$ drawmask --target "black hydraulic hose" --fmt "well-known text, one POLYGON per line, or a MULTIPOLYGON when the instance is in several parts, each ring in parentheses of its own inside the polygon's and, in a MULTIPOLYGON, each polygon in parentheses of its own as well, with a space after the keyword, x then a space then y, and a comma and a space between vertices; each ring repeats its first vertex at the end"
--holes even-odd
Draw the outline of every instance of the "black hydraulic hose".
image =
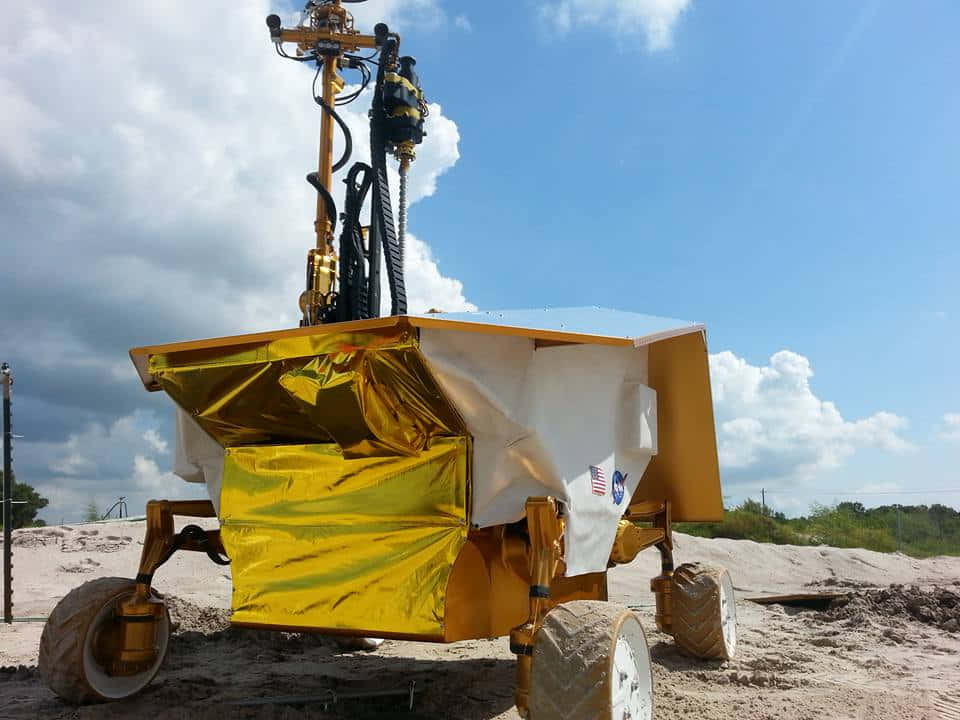
POLYGON ((342 156, 332 167, 332 172, 336 172, 345 166, 352 155, 352 135, 347 125, 335 109, 327 105, 323 99, 315 96, 315 101, 327 112, 333 117, 343 132, 345 139, 345 147, 342 156))
POLYGON ((326 205, 328 218, 331 224, 331 233, 335 233, 337 220, 336 204, 332 196, 320 181, 318 172, 311 172, 306 176, 306 180, 318 191, 324 199, 326 205))
POLYGON ((350 225, 351 230, 361 230, 361 212, 372 183, 372 168, 364 163, 357 161, 348 173, 346 180, 347 188, 347 198, 344 221, 345 225, 350 225), (362 178, 358 178, 362 172, 362 178))
POLYGON ((361 213, 365 200, 373 182, 373 172, 371 167, 361 162, 356 162, 347 175, 343 227, 340 238, 340 275, 341 289, 337 301, 336 320, 343 321, 364 319, 371 317, 368 301, 368 278, 365 269, 361 213))
POLYGON ((352 154, 352 136, 348 126, 336 110, 328 105, 316 92, 316 82, 323 68, 323 62, 318 60, 317 71, 314 78, 313 89, 313 96, 316 103, 335 120, 344 134, 345 140, 345 146, 343 154, 333 167, 331 171, 336 172, 345 166, 349 160, 352 154))
POLYGON ((367 88, 372 78, 371 74, 365 63, 361 62, 358 67, 362 75, 362 80, 360 88, 349 95, 337 98, 336 102, 336 106, 346 105, 357 99, 367 88))

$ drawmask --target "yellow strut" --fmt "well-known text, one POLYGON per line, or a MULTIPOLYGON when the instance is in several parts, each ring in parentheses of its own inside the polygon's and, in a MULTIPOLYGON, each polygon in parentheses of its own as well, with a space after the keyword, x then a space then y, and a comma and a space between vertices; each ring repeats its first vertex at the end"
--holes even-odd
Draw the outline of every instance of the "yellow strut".
POLYGON ((529 596, 529 615, 525 623, 512 629, 510 636, 510 649, 517 657, 517 685, 515 699, 518 712, 522 718, 529 718, 528 700, 531 677, 534 639, 546 614, 554 605, 550 593, 553 577, 558 574, 563 553, 562 540, 564 525, 558 514, 557 502, 551 497, 532 497, 527 500, 525 507, 529 540, 528 565, 531 582, 529 596))
MULTIPOLYGON (((332 185, 334 119, 329 112, 323 111, 321 120, 320 143, 318 166, 318 174, 321 184, 329 190, 332 185)), ((337 70, 339 56, 327 58, 323 68, 322 79, 323 89, 322 98, 327 107, 333 108, 336 97, 345 85, 337 70)), ((318 249, 333 251, 331 229, 332 219, 328 217, 326 204, 322 196, 318 193, 315 225, 318 249)))

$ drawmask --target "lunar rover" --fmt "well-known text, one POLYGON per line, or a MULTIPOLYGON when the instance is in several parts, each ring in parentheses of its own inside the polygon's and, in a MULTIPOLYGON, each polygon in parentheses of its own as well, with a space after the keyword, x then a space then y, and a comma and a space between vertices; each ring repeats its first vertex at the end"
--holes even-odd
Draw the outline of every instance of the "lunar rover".
POLYGON ((149 502, 141 563, 134 578, 97 579, 70 592, 51 613, 41 641, 39 668, 52 689, 69 703, 120 700, 143 690, 157 674, 172 638, 165 599, 153 588, 158 569, 177 551, 205 551, 214 562, 231 564, 233 625, 289 631, 447 643, 505 636, 517 660, 516 705, 524 718, 610 720, 653 718, 651 663, 643 628, 634 612, 607 601, 607 570, 654 546, 660 553, 662 573, 650 582, 656 598, 656 624, 686 652, 704 658, 730 658, 737 648, 734 590, 726 570, 692 564, 674 566, 671 521, 715 521, 723 518, 704 326, 698 324, 596 308, 463 313, 408 313, 402 271, 403 227, 394 229, 386 160, 389 152, 399 157, 402 183, 423 134, 426 103, 411 59, 398 56, 399 37, 381 24, 372 36, 358 34, 341 0, 310 1, 298 26, 287 30, 276 15, 266 21, 279 55, 315 65, 323 84, 320 170, 307 178, 318 191, 317 246, 309 254, 300 328, 132 349, 131 358, 146 389, 164 391, 177 406, 176 472, 187 481, 205 483, 210 500, 149 502), (357 163, 349 170, 339 249, 334 244, 337 216, 331 192, 333 146, 337 94, 344 89, 339 72, 352 68, 371 81, 364 49, 379 54, 371 115, 371 164, 357 163), (218 518, 215 531, 190 524, 175 534, 174 517, 218 518), (379 317, 381 266, 390 286, 391 315, 379 317), (370 225, 360 222, 370 192, 370 225))

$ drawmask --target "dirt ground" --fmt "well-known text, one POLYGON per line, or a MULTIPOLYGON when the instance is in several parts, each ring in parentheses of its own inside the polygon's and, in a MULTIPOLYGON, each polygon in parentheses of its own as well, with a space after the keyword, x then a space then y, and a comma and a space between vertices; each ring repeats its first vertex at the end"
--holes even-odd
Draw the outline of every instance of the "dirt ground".
MULTIPOLYGON (((789 720, 929 718, 960 719, 960 558, 912 559, 902 555, 855 550, 763 545, 747 541, 709 540, 678 535, 677 560, 726 565, 731 571, 738 594, 740 643, 735 661, 705 662, 686 658, 654 627, 649 579, 658 572, 656 552, 644 552, 633 564, 614 569, 610 575, 610 599, 634 607, 644 623, 654 664, 658 718, 691 720, 785 718, 789 720), (823 610, 754 604, 747 597, 815 590, 850 591, 850 596, 823 610)), ((0 718, 223 718, 394 717, 505 720, 519 717, 513 707, 514 663, 505 639, 463 642, 447 646, 387 640, 376 652, 346 651, 327 638, 228 628, 230 569, 214 566, 204 556, 182 552, 158 573, 156 587, 170 596, 176 631, 164 669, 141 696, 125 703, 74 708, 61 703, 40 681, 35 666, 42 621, 20 622, 0 629, 0 718), (415 711, 405 711, 406 698, 386 698, 378 702, 346 700, 325 712, 320 704, 237 705, 247 699, 286 696, 322 696, 327 690, 406 689, 415 681, 415 711)), ((14 606, 18 617, 44 617, 66 592, 90 578, 134 575, 143 531, 143 523, 118 522, 93 525, 17 531, 14 538, 14 606)))

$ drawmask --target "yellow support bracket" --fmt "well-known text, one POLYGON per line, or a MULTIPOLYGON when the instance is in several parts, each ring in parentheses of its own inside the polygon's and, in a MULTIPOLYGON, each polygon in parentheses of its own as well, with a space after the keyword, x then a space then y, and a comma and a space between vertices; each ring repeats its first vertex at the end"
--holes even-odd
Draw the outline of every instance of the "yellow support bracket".
POLYGON ((304 48, 315 48, 318 44, 331 43, 339 44, 341 52, 351 52, 361 49, 373 49, 377 47, 376 37, 359 34, 331 32, 306 28, 294 28, 290 29, 281 29, 279 37, 280 41, 286 43, 295 43, 304 48))
POLYGON ((529 616, 525 623, 513 629, 510 634, 510 649, 517 657, 517 687, 515 700, 520 717, 528 717, 528 703, 533 651, 533 641, 545 615, 554 605, 551 599, 551 583, 560 566, 562 551, 563 521, 559 518, 556 501, 551 497, 536 497, 527 499, 526 506, 527 530, 529 539, 528 562, 531 581, 529 593, 529 616))

